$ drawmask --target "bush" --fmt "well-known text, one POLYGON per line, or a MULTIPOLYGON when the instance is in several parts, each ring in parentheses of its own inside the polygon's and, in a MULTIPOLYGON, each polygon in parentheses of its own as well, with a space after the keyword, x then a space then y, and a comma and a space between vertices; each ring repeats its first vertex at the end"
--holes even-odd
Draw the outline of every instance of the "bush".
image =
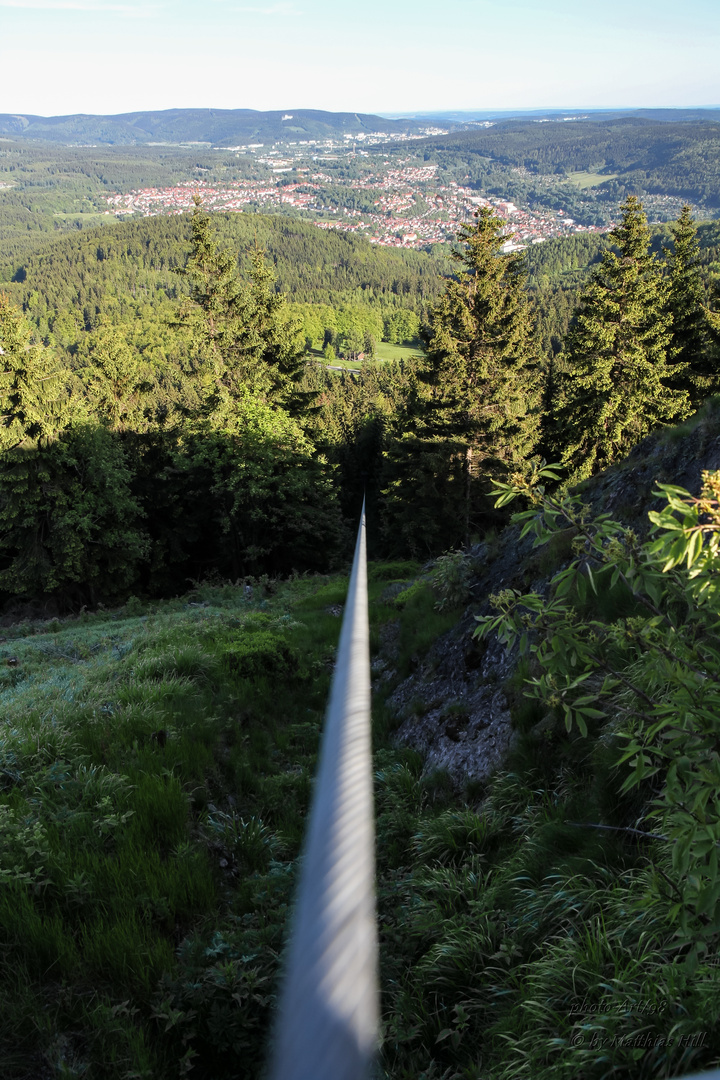
POLYGON ((437 559, 429 580, 433 590, 439 597, 435 607, 441 612, 450 609, 457 608, 467 603, 471 594, 470 589, 473 567, 473 560, 460 548, 459 550, 442 555, 437 559))
POLYGON ((665 483, 656 494, 668 501, 664 511, 649 513, 657 534, 641 544, 633 532, 602 514, 594 520, 577 495, 557 499, 546 495, 542 480, 557 478, 550 468, 540 468, 526 482, 498 486, 500 505, 521 494, 531 497, 532 508, 514 516, 523 526, 522 536, 533 530, 540 545, 571 527, 577 533, 573 548, 579 556, 552 578, 549 597, 506 590, 490 599, 499 614, 479 619, 476 636, 496 632, 510 647, 518 640, 521 652, 533 656, 533 676, 526 691, 583 736, 605 724, 624 749, 618 759, 623 793, 636 792, 644 798, 640 825, 656 844, 654 891, 676 926, 677 948, 684 952, 689 971, 720 942, 720 871, 718 867, 720 758, 716 724, 720 708, 720 539, 720 472, 704 473, 700 498, 665 483), (627 605, 603 603, 610 590, 624 589, 627 605))
POLYGON ((223 664, 237 677, 250 680, 260 677, 277 676, 286 678, 299 672, 299 656, 284 637, 269 631, 260 630, 223 650, 223 664))

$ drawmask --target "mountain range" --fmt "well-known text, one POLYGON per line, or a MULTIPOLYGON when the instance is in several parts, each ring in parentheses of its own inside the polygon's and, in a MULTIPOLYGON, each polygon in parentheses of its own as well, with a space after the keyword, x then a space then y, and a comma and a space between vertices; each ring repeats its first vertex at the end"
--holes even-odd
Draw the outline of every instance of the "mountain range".
POLYGON ((313 110, 259 111, 248 109, 170 109, 172 110, 132 112, 109 116, 84 114, 45 117, 27 114, 0 114, 0 136, 42 140, 75 145, 113 144, 117 145, 206 143, 218 146, 230 146, 252 142, 271 142, 312 140, 371 133, 416 134, 426 131, 426 124, 413 119, 389 119, 370 114, 313 110))

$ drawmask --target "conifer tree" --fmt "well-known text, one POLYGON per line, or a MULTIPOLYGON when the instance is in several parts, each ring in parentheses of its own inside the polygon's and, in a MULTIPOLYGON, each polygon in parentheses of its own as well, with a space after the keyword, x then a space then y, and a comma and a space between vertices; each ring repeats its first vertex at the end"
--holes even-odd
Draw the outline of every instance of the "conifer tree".
MULTIPOLYGON (((502 254, 504 222, 488 207, 480 209, 475 225, 463 227, 458 236, 463 246, 454 255, 459 273, 446 281, 445 291, 431 313, 429 329, 425 332, 426 364, 421 377, 426 387, 425 401, 414 430, 425 439, 435 465, 445 446, 447 460, 442 471, 449 479, 443 494, 443 516, 447 515, 447 497, 458 488, 458 475, 462 475, 462 500, 454 515, 460 530, 455 542, 468 541, 477 519, 491 509, 484 497, 493 479, 522 464, 532 453, 538 433, 539 370, 531 317, 524 285, 524 258, 518 253, 502 254), (460 455, 463 460, 453 463, 450 459, 460 455)), ((402 489, 412 489, 412 477, 401 484, 394 476, 391 481, 396 506, 402 489)))
POLYGON ((208 217, 197 204, 192 220, 192 253, 182 273, 190 279, 192 305, 185 308, 181 321, 191 332, 199 349, 198 373, 206 389, 211 410, 222 409, 238 395, 249 394, 271 404, 289 407, 304 367, 305 348, 299 325, 293 320, 284 297, 274 289, 275 276, 259 247, 251 252, 249 281, 242 281, 238 275, 234 255, 218 248, 208 217))
POLYGON ((122 448, 108 431, 87 420, 82 408, 73 413, 66 389, 68 374, 58 363, 51 350, 31 343, 31 331, 21 314, 0 295, 0 455, 0 590, 34 599, 54 593, 93 601, 99 592, 107 597, 130 582, 147 550, 146 538, 137 524, 142 512, 130 491, 130 476, 122 448))
POLYGON ((339 509, 332 483, 332 471, 307 437, 294 413, 317 395, 298 386, 305 369, 305 342, 283 296, 275 289, 275 276, 259 247, 250 252, 249 280, 240 279, 233 254, 219 249, 208 218, 197 204, 192 223, 193 249, 184 271, 193 291, 180 319, 190 333, 196 352, 196 377, 201 405, 186 425, 171 470, 179 479, 174 510, 182 509, 183 530, 189 524, 195 539, 188 547, 192 559, 200 546, 204 563, 209 560, 233 576, 268 569, 290 571, 298 557, 319 566, 342 539, 339 509))
POLYGON ((152 387, 144 371, 140 357, 134 353, 117 329, 110 326, 103 326, 88 336, 88 341, 81 346, 80 357, 82 363, 81 376, 93 416, 103 421, 111 430, 122 431, 131 427, 135 432, 142 430, 148 426, 141 413, 143 393, 152 387))
POLYGON ((19 311, 13 306, 5 295, 0 294, 0 454, 20 447, 29 448, 54 437, 65 424, 67 411, 65 384, 67 373, 51 350, 31 342, 31 328, 19 311))
POLYGON ((622 206, 622 221, 609 235, 618 250, 608 249, 583 292, 561 357, 558 394, 553 420, 557 448, 570 471, 570 478, 578 481, 605 467, 624 454, 657 425, 682 418, 690 409, 686 392, 669 387, 671 373, 667 355, 672 341, 671 317, 667 304, 668 287, 656 257, 650 250, 650 234, 640 200, 630 195, 622 206))
POLYGON ((720 389, 720 360, 714 347, 716 343, 707 309, 704 305, 705 297, 700 271, 700 250, 696 227, 690 208, 685 205, 676 224, 671 225, 674 242, 673 248, 664 250, 669 274, 669 286, 667 307, 672 317, 672 347, 670 357, 672 365, 672 385, 688 392, 693 408, 698 408, 706 397, 720 389))
POLYGON ((531 453, 537 433, 538 360, 533 338, 533 328, 525 287, 524 259, 520 253, 502 254, 504 222, 488 207, 481 208, 475 226, 464 226, 458 236, 464 246, 452 255, 460 268, 457 276, 447 281, 444 293, 432 313, 429 332, 425 337, 428 366, 425 378, 431 394, 426 423, 434 432, 463 437, 472 453, 473 467, 496 472, 498 463, 509 464, 523 460, 531 453))

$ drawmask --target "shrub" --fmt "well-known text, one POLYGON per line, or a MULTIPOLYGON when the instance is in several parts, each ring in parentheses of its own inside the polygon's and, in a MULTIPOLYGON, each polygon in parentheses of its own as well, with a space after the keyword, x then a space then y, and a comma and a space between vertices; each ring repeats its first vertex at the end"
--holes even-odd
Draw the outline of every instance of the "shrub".
POLYGON ((253 679, 264 676, 278 676, 287 677, 299 673, 299 656, 286 639, 270 631, 260 630, 228 647, 223 652, 223 660, 226 667, 236 676, 243 679, 253 679))
POLYGON ((641 791, 646 805, 640 823, 658 845, 654 889, 676 926, 677 948, 685 953, 690 970, 720 941, 720 871, 717 864, 720 841, 720 746, 717 739, 717 717, 720 713, 720 472, 704 473, 702 493, 697 499, 683 489, 662 483, 656 495, 666 498, 666 508, 649 514, 656 535, 641 544, 632 531, 603 515, 593 518, 578 496, 548 497, 541 481, 558 479, 551 468, 538 467, 527 480, 497 487, 500 506, 521 493, 530 497, 532 508, 514 516, 523 526, 522 536, 533 530, 539 546, 569 527, 576 529, 575 559, 552 578, 550 597, 505 590, 492 599, 497 615, 479 618, 478 635, 495 631, 510 646, 519 640, 521 653, 531 653, 536 674, 528 680, 527 692, 563 718, 568 732, 576 726, 582 736, 612 718, 614 734, 625 747, 617 763, 623 770, 622 792, 641 791), (614 605, 610 617, 604 618, 600 598, 618 587, 624 588, 633 615, 614 605), (588 602, 595 607, 595 619, 585 613, 588 602))
POLYGON ((435 607, 440 612, 459 607, 467 603, 471 594, 470 582, 472 578, 473 566, 473 559, 461 549, 440 556, 436 561, 435 565, 430 575, 430 583, 433 590, 439 597, 435 607))

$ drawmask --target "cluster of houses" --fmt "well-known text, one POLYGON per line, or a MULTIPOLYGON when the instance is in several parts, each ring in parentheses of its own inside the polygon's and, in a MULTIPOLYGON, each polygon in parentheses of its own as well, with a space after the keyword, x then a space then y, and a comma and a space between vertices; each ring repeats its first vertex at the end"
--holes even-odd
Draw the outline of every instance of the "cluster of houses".
POLYGON ((272 176, 261 180, 240 179, 219 184, 204 179, 189 180, 163 188, 148 188, 107 196, 108 212, 120 216, 135 214, 144 216, 181 214, 193 209, 195 196, 200 196, 206 210, 241 212, 250 208, 273 212, 303 211, 319 227, 365 234, 372 242, 386 246, 420 248, 453 240, 460 224, 469 222, 480 205, 490 205, 507 221, 505 251, 579 231, 605 231, 599 227, 579 225, 562 211, 533 211, 521 209, 505 199, 479 197, 473 189, 454 182, 438 183, 437 164, 385 163, 381 167, 358 178, 346 179, 294 164, 292 158, 283 157, 276 151, 269 151, 263 160, 272 176), (374 195, 372 210, 327 204, 323 196, 327 184, 348 190, 348 204, 357 202, 357 191, 374 195), (275 175, 293 171, 292 181, 275 175))

